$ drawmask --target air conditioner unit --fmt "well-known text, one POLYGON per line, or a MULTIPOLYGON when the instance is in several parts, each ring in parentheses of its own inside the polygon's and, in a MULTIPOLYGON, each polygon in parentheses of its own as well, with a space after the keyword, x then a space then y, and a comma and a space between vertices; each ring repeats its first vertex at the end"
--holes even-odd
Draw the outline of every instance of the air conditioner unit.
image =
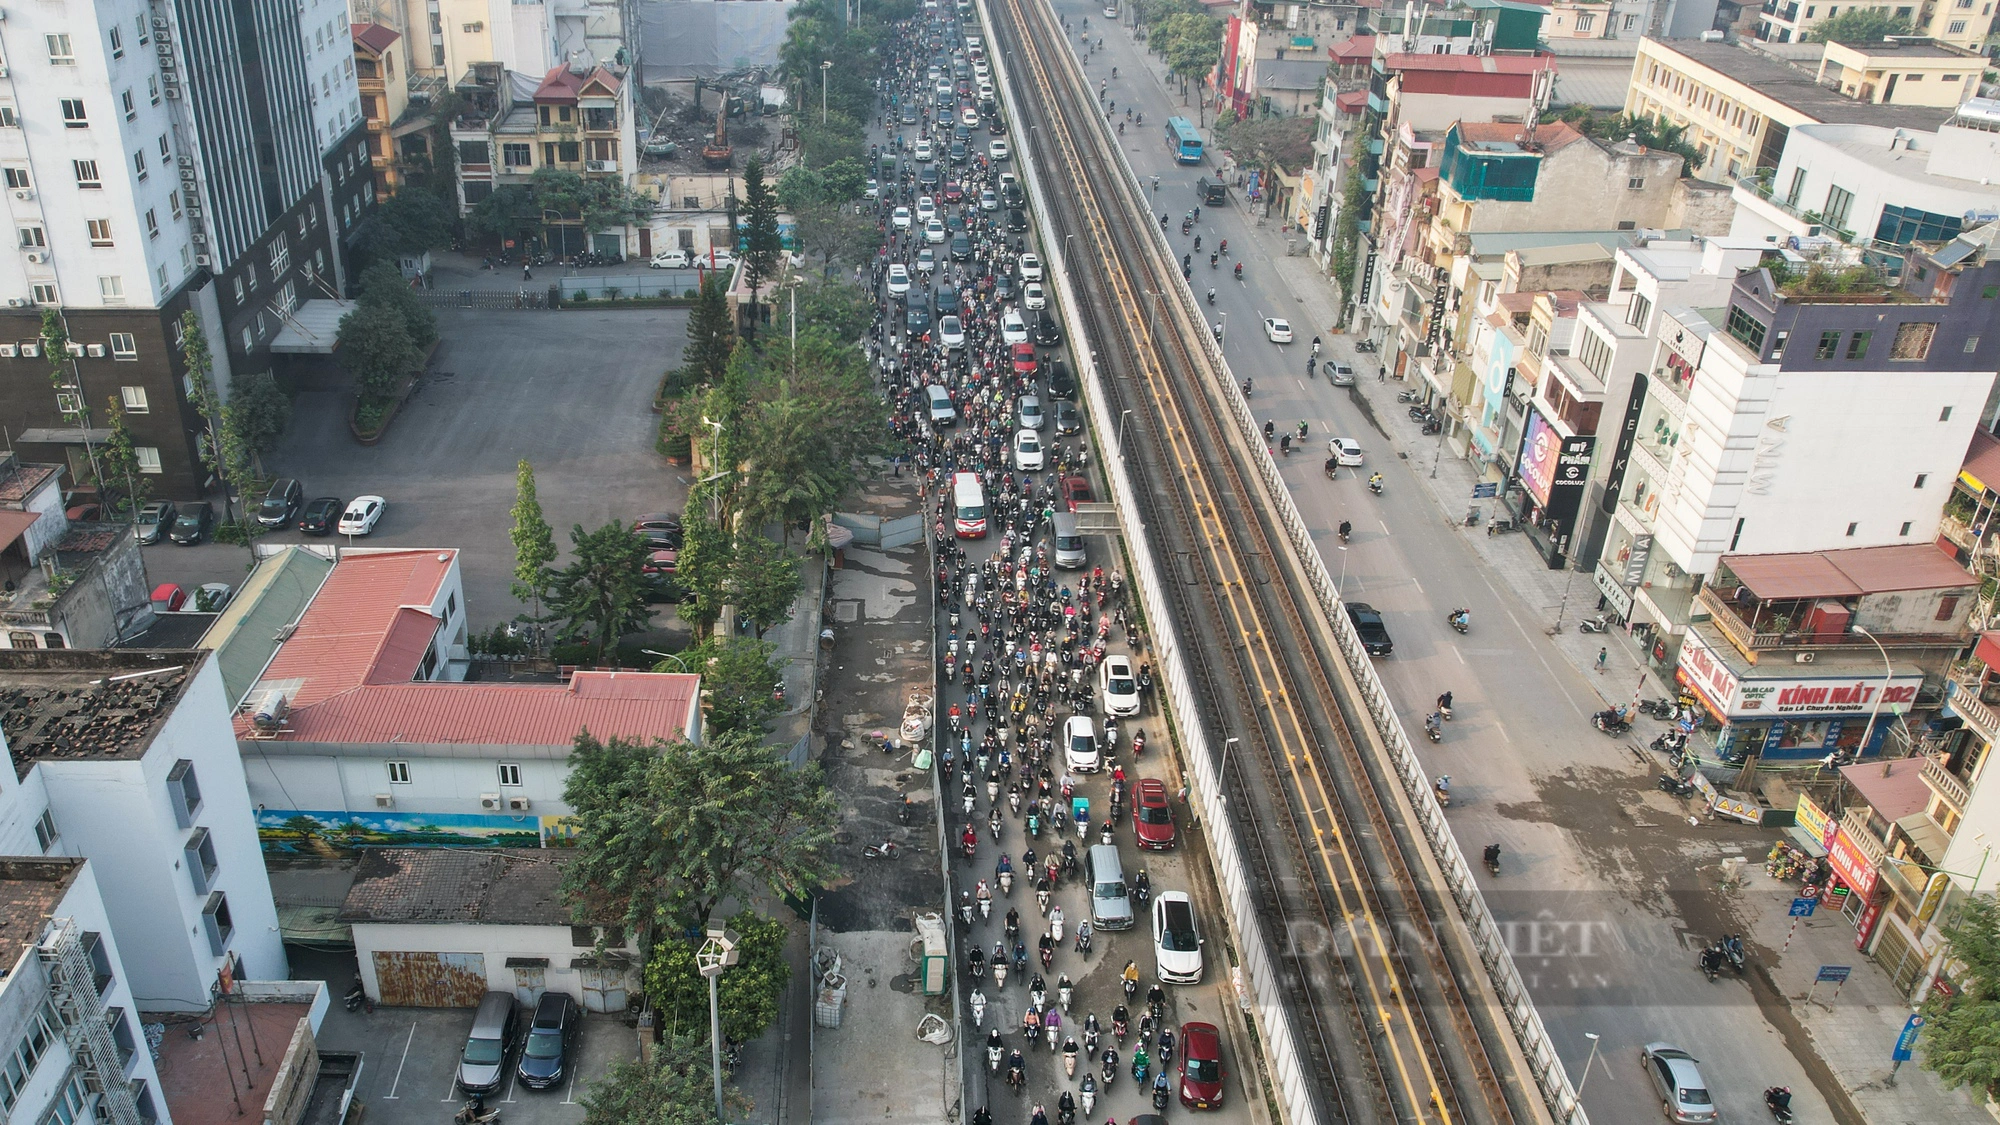
POLYGON ((46 264, 49 260, 49 253, 45 250, 30 250, 25 253, 25 257, 26 261, 32 264, 46 264))
POLYGON ((181 96, 180 88, 176 85, 167 85, 164 90, 165 96, 168 100, 179 100, 181 96))
POLYGON ((106 345, 93 343, 85 346, 85 354, 93 358, 103 358, 106 354, 106 345))
POLYGON ((177 158, 178 165, 182 167, 194 167, 194 160, 192 156, 184 154, 177 158))
POLYGON ((8 69, 4 64, 0 64, 0 78, 6 78, 8 75, 8 69))
POLYGON ((85 353, 85 349, 84 344, 72 341, 70 341, 65 344, 67 354, 73 357, 82 357, 85 353))
POLYGON ((19 345, 20 355, 25 358, 34 358, 40 355, 40 345, 32 342, 25 342, 19 345))
POLYGON ((501 795, 497 793, 482 793, 479 798, 480 805, 483 809, 496 810, 501 807, 501 795))
POLYGON ((387 793, 379 793, 374 795, 375 806, 379 809, 392 809, 394 806, 394 799, 392 795, 387 793))
POLYGON ((170 25, 168 19, 162 16, 155 16, 152 20, 153 27, 157 29, 167 29, 170 25))
POLYGON ((525 796, 510 796, 507 801, 508 809, 515 811, 527 811, 531 805, 531 799, 525 796))
POLYGON ((207 237, 204 232, 197 231, 192 233, 191 238, 193 243, 198 246, 206 245, 207 241, 207 237))
POLYGON ((81 395, 76 393, 58 393, 56 397, 59 413, 68 416, 81 414, 83 407, 83 400, 81 395))
POLYGON ((195 262, 198 267, 207 268, 212 265, 212 259, 209 255, 203 254, 199 254, 195 256, 195 262))
POLYGON ((1794 662, 1802 664, 1814 662, 1817 653, 1811 652, 1802 652, 1794 655, 1794 662))
POLYGON ((162 71, 171 71, 176 65, 175 57, 170 53, 165 52, 168 46, 165 42, 160 44, 163 52, 157 60, 162 71))
POLYGON ((18 349, 14 344, 0 344, 0 358, 11 358, 16 357, 18 349))
POLYGON ((163 41, 156 44, 156 53, 162 56, 166 56, 171 54, 171 45, 163 41))
POLYGON ((35 193, 33 189, 29 188, 20 188, 14 190, 12 194, 17 201, 26 202, 32 201, 35 197, 35 193))
POLYGON ((614 173, 618 171, 618 162, 614 160, 591 160, 586 162, 586 170, 590 172, 599 172, 614 173))

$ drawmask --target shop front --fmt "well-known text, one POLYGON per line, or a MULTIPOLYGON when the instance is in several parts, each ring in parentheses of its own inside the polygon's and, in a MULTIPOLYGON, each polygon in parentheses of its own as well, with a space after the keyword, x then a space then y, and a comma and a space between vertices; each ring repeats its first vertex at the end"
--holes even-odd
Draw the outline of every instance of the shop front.
POLYGON ((1739 761, 1750 754, 1773 759, 1810 759, 1844 751, 1855 758, 1879 753, 1886 733, 1912 704, 1924 680, 1921 673, 1901 669, 1886 679, 1878 666, 1871 676, 1864 665, 1848 666, 1830 657, 1809 676, 1794 671, 1802 666, 1778 651, 1752 666, 1702 624, 1689 628, 1682 644, 1674 679, 1694 692, 1719 727, 1715 749, 1725 761, 1739 761), (1784 659, 1782 668, 1769 665, 1784 659), (1869 716, 1876 716, 1872 731, 1869 716))
POLYGON ((1879 874, 1870 852, 1854 839, 1843 824, 1834 834, 1827 856, 1834 873, 1826 892, 1826 905, 1833 908, 1856 929, 1855 947, 1865 952, 1877 928, 1886 896, 1880 894, 1879 874))
POLYGON ((1564 569, 1568 564, 1581 505, 1589 481, 1595 438, 1587 435, 1565 436, 1536 408, 1530 409, 1518 459, 1518 490, 1509 490, 1509 503, 1516 506, 1524 530, 1551 569, 1564 569))

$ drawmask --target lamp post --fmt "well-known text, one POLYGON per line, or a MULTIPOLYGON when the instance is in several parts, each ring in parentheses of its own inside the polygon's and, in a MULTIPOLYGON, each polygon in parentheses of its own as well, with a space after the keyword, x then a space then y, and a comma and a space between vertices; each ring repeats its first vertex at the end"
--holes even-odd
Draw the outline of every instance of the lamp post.
POLYGON ((688 673, 689 671, 686 661, 680 655, 649 649, 641 649, 642 653, 659 657, 665 660, 673 660, 683 673, 688 673))
POLYGON ((711 924, 706 931, 706 941, 696 954, 699 974, 706 978, 708 985, 711 1026, 712 1066, 713 1091, 718 1122, 726 1120, 723 1103, 721 1067, 722 1059, 719 1023, 718 981, 724 971, 737 963, 739 956, 737 949, 738 935, 729 929, 711 924))
POLYGON ((826 125, 828 118, 828 92, 828 81, 827 76, 833 64, 830 60, 823 60, 820 67, 822 74, 822 126, 826 125))
POLYGON ((1347 563, 1347 554, 1350 548, 1345 545, 1336 545, 1336 549, 1341 553, 1341 568, 1337 582, 1337 593, 1344 601, 1344 576, 1347 563))
POLYGON ((1858 759, 1865 750, 1868 740, 1872 740, 1883 697, 1887 693, 1893 679, 1893 670, 1885 648, 1871 632, 1858 625, 1853 625, 1853 631, 1868 638, 1876 647, 1884 662, 1885 675, 1884 684, 1872 702, 1869 721, 1865 729, 1864 742, 1855 754, 1858 759))
POLYGON ((1585 1037, 1591 1041, 1591 1048, 1582 1079, 1578 1082, 1575 1093, 1579 1103, 1585 1086, 1588 1081, 1600 1043, 1600 1037, 1598 1033, 1586 1032, 1585 1037))
POLYGON ((1133 409, 1126 409, 1121 413, 1117 435, 1117 451, 1121 461, 1123 458, 1123 439, 1126 421, 1133 412, 1133 409))
POLYGON ((1218 771, 1218 788, 1220 788, 1223 776, 1226 771, 1227 760, 1231 749, 1240 743, 1240 739, 1236 736, 1225 739, 1224 747, 1218 771))

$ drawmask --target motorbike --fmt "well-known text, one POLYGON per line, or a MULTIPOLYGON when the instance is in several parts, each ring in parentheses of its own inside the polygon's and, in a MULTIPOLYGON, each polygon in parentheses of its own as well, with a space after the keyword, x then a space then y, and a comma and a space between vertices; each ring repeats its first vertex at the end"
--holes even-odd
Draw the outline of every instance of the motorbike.
POLYGON ((1764 1090, 1764 1098, 1767 1108, 1779 1125, 1789 1125, 1793 1120, 1793 1112, 1791 1108, 1792 1093, 1788 1087, 1774 1086, 1764 1090))
POLYGON ((1698 790, 1691 780, 1672 774, 1661 774, 1656 781, 1659 789, 1673 796, 1684 799, 1692 797, 1698 790))
POLYGON ((986 964, 986 959, 984 951, 975 945, 968 953, 966 959, 967 970, 970 978, 977 980, 983 977, 986 964))
POLYGON ((455 1114, 453 1119, 454 1125, 495 1125, 500 1117, 500 1110, 496 1108, 489 1110, 484 1109, 482 1098, 475 1096, 466 1101, 455 1114))
POLYGON ((350 988, 344 995, 343 999, 346 1010, 352 1012, 362 1008, 365 1004, 372 1013, 373 1007, 367 996, 361 979, 357 976, 350 988))
POLYGON ((1088 1118, 1093 1111, 1097 1095, 1097 1085, 1093 1076, 1086 1074, 1079 1087, 1079 1101, 1083 1117, 1088 1118))
POLYGON ((1135 1046, 1133 1053, 1130 1070, 1137 1086, 1142 1089, 1146 1087, 1150 1078, 1151 1064, 1150 1058, 1144 1046, 1135 1046))
POLYGON ((969 1005, 972 1011, 975 1027, 983 1026, 983 1017, 987 1002, 982 991, 974 989, 969 998, 969 1005))
POLYGON ((1433 784, 1434 793, 1440 806, 1448 807, 1451 803, 1450 796, 1450 775, 1438 775, 1433 784))
POLYGON ((1718 947, 1727 965, 1740 977, 1746 973, 1746 959, 1740 936, 1732 934, 1726 936, 1718 941, 1718 947))
POLYGON ((1025 1061, 1018 1050, 1010 1055, 1007 1077, 1007 1083, 1017 1095, 1022 1092, 1025 1086, 1025 1061))
POLYGON ((1155 1109, 1164 1112, 1168 1107, 1171 1097, 1171 1090, 1167 1075, 1163 1073, 1156 1077, 1153 1087, 1152 1096, 1152 1102, 1155 1109))
POLYGON ((1066 974, 1059 978, 1057 984, 1058 1004, 1065 1012, 1070 1007, 1073 995, 1073 984, 1066 974))
POLYGON ((1631 725, 1621 709, 1612 708, 1592 714, 1592 724, 1600 731, 1610 736, 1620 736, 1630 731, 1631 725))
POLYGON ((1414 388, 1410 388, 1398 392, 1396 400, 1400 403, 1416 403, 1420 397, 1419 391, 1414 388))
POLYGON ((1724 959, 1722 953, 1715 946, 1705 946, 1698 957, 1698 967, 1706 976, 1710 982, 1715 981, 1719 975, 1724 959))
POLYGON ((1216 291, 1212 286, 1207 293, 1207 300, 1209 305, 1213 306, 1216 301, 1216 291))
POLYGON ((1119 1062, 1118 1054, 1115 1048, 1106 1048, 1102 1058, 1102 1073, 1103 1081, 1108 1085, 1114 1081, 1119 1062))
POLYGON ((1002 832, 1002 818, 997 806, 990 811, 988 819, 988 825, 991 836, 996 843, 1000 840, 1002 832))
POLYGON ((1483 860, 1490 873, 1497 877, 1500 873, 1500 858, 1501 850, 1498 844, 1490 844, 1484 849, 1483 860))
POLYGON ((1601 634, 1607 632, 1611 624, 1611 618, 1605 614, 1599 614, 1592 617, 1583 619, 1578 622, 1578 630, 1582 633, 1592 633, 1601 634))
POLYGON ((1661 698, 1657 699, 1642 700, 1639 704, 1640 711, 1648 716, 1664 720, 1669 720, 1674 718, 1678 711, 1678 706, 1675 701, 1661 698))
POLYGON ((1056 943, 1061 943, 1064 920, 1064 915, 1061 908, 1057 906, 1052 908, 1048 915, 1052 939, 1056 943))
POLYGON ((1463 608, 1455 608, 1447 615, 1447 620, 1451 627, 1461 635, 1469 634, 1469 612, 1463 608))
POLYGON ((1375 353, 1377 350, 1377 345, 1371 340, 1367 339, 1363 339, 1355 342, 1355 351, 1363 353, 1375 353))
POLYGON ((1367 482, 1367 486, 1370 492, 1378 496, 1383 494, 1384 488, 1383 482, 1380 473, 1371 476, 1367 482))
POLYGON ((1439 744, 1442 740, 1442 729, 1441 716, 1436 711, 1425 716, 1424 725, 1425 733, 1430 742, 1439 744))
POLYGON ((1242 393, 1245 398, 1251 397, 1253 390, 1253 381, 1247 378, 1241 382, 1241 389, 1242 393))
POLYGON ((977 883, 974 895, 982 919, 987 919, 991 917, 992 901, 991 892, 985 880, 981 879, 977 883))

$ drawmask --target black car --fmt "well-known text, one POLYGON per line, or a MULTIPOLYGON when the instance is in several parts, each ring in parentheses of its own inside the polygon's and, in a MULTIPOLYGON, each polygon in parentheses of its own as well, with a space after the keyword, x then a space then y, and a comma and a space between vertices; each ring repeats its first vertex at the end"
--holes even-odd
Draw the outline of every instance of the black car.
POLYGON ((194 505, 181 507, 169 533, 171 541, 180 545, 196 545, 202 542, 211 530, 214 522, 213 510, 206 502, 194 505))
POLYGON ((900 122, 905 125, 913 125, 918 123, 918 112, 914 106, 905 104, 902 108, 900 115, 900 122))
POLYGON ((1025 212, 1017 206, 1008 211, 1004 229, 1011 233, 1019 233, 1027 231, 1029 225, 1025 212))
POLYGON ((1383 622, 1381 615, 1371 606, 1365 603, 1348 602, 1345 609, 1368 655, 1387 657, 1393 653, 1393 642, 1383 622))
POLYGON ((1060 346, 1063 341, 1063 334, 1057 319, 1044 310, 1032 310, 1030 314, 1029 331, 1032 342, 1040 346, 1049 347, 1060 346))
POLYGON ((964 234, 957 234, 950 242, 950 256, 953 261, 968 261, 972 254, 972 247, 969 237, 964 234))
POLYGON ((1002 274, 997 276, 995 280, 995 297, 1002 301, 1011 300, 1015 294, 1016 288, 1012 274, 1002 274))
POLYGON ((1047 374, 1049 390, 1052 397, 1058 399, 1074 399, 1077 390, 1074 378, 1065 361, 1060 358, 1051 358, 1044 368, 1047 374))
POLYGON ((988 112, 987 128, 990 135, 997 136, 1005 135, 1007 131, 1006 127, 1002 119, 988 112))
POLYGON ((302 487, 296 479, 282 478, 273 482, 259 505, 256 516, 258 523, 266 527, 281 528, 289 524, 304 501, 302 487))
POLYGON ((670 512, 638 516, 632 523, 632 531, 646 541, 648 549, 655 550, 670 549, 677 550, 683 545, 684 533, 681 520, 670 512))
POLYGON ((953 141, 948 152, 948 161, 952 164, 963 164, 967 162, 968 156, 968 147, 963 141, 953 141))
POLYGON ((958 292, 952 285, 945 284, 939 286, 935 294, 936 309, 939 315, 954 315, 961 313, 961 304, 958 292))
POLYGON ((310 535, 331 535, 345 509, 345 502, 342 498, 329 496, 312 499, 301 512, 295 525, 300 532, 310 535))
POLYGON ((1025 194, 1019 184, 1010 182, 1002 186, 1002 203, 1009 208, 1016 209, 1025 207, 1025 194))
POLYGON ((517 1074, 522 1084, 533 1089, 546 1089, 563 1082, 569 1054, 573 1051, 581 1020, 577 1004, 566 992, 548 991, 543 994, 537 1006, 517 1069, 517 1074))
POLYGON ((954 140, 960 142, 969 144, 971 139, 971 128, 961 123, 954 128, 954 140))
POLYGON ((926 192, 933 192, 939 187, 940 175, 936 167, 926 167, 919 175, 919 184, 926 192))
POLYGON ((908 307, 906 318, 906 329, 911 336, 929 331, 932 323, 931 310, 923 301, 912 301, 908 307))

